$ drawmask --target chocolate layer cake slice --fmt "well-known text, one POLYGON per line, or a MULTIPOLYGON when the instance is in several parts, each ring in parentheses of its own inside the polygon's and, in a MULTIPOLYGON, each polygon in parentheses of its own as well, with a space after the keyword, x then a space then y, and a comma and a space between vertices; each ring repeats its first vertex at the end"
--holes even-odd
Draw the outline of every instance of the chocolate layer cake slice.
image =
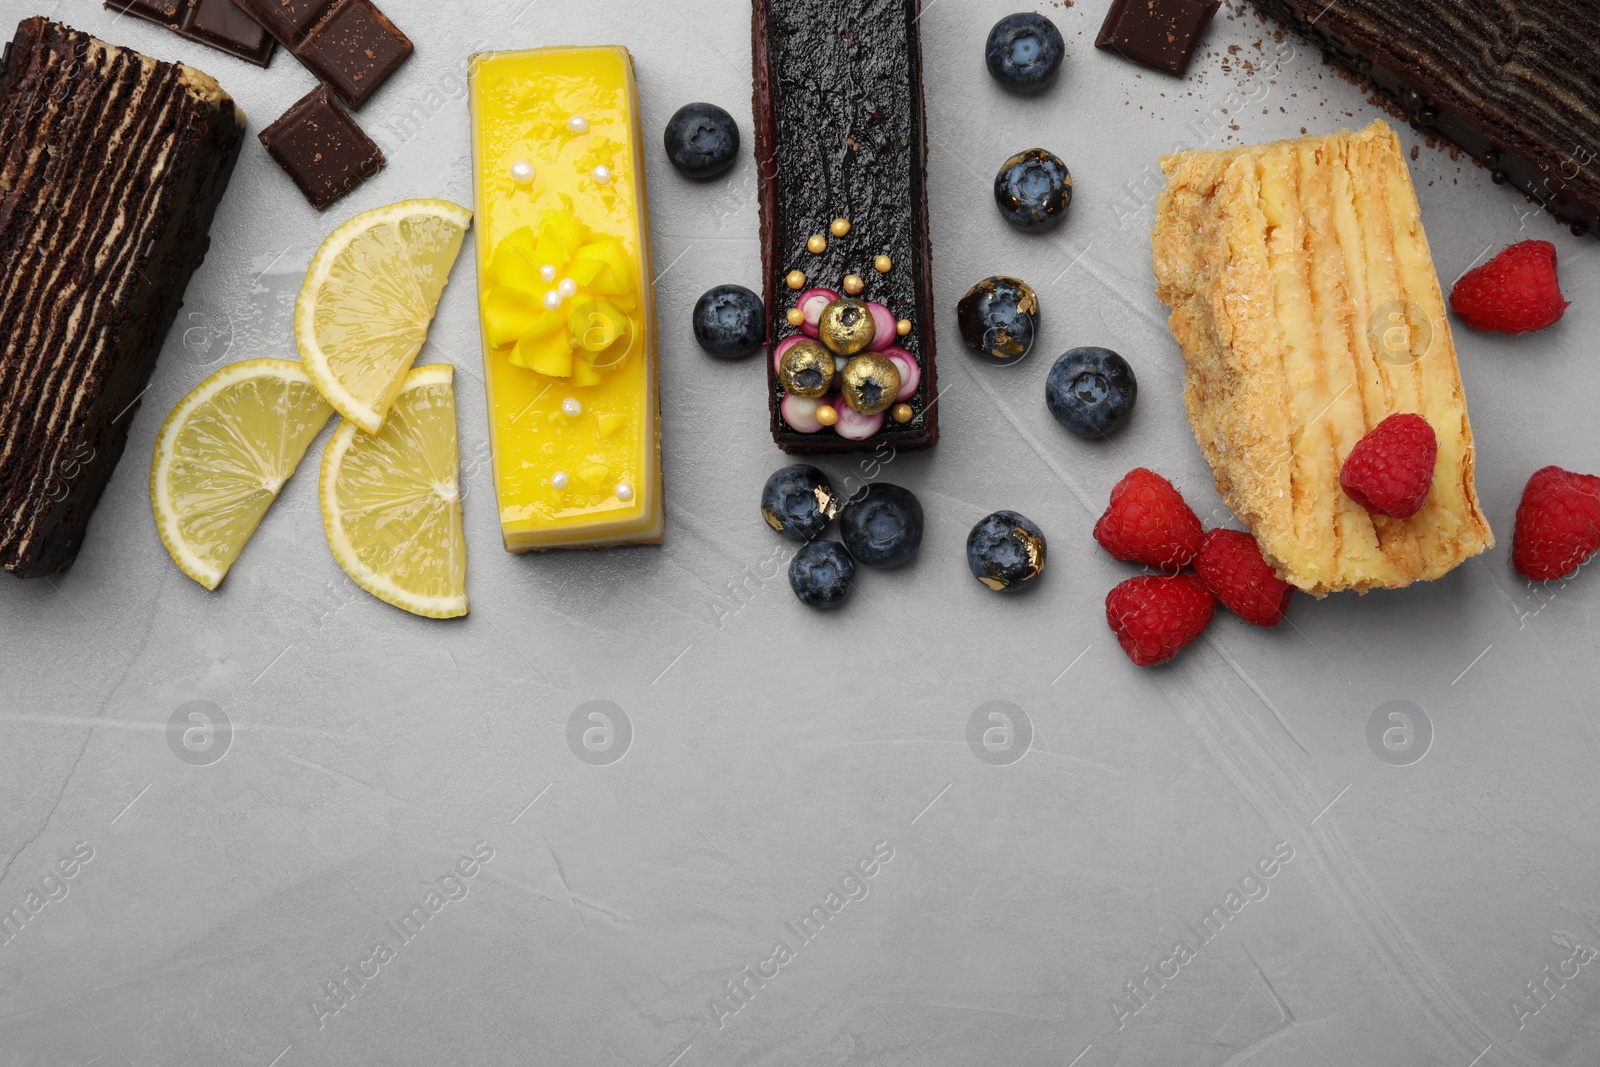
POLYGON ((1600 233, 1600 54, 1600 6, 1593 0, 1498 0, 1492 3, 1461 3, 1454 0, 1253 0, 1255 6, 1321 46, 1326 57, 1370 84, 1405 112, 1414 128, 1451 140, 1484 164, 1497 184, 1510 182, 1579 234, 1600 233))
MULTIPOLYGON (((785 317, 813 289, 825 289, 887 307, 875 326, 873 351, 895 359, 904 396, 894 396, 896 409, 867 415, 853 409, 838 385, 830 395, 788 405, 775 361, 767 359, 772 435, 780 448, 791 454, 929 448, 938 438, 931 258, 926 210, 926 140, 918 0, 857 0, 844 18, 838 0, 754 0, 755 138, 760 177, 765 299, 773 345, 816 331, 815 307, 804 327, 785 317), (837 412, 838 423, 819 425, 813 413, 821 405, 837 412)), ((870 395, 874 382, 854 396, 870 395)))
POLYGON ((91 514, 124 448, 129 425, 191 275, 208 249, 207 233, 241 147, 245 118, 212 78, 194 69, 154 60, 36 16, 21 23, 9 47, 0 84, 0 449, 0 566, 24 578, 64 571, 74 560, 91 514))

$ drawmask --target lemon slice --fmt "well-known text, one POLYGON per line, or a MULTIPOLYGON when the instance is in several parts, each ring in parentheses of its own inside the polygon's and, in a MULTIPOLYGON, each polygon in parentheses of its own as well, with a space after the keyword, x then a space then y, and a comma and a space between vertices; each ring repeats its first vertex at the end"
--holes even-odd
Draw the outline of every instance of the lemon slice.
POLYGON ((313 259, 296 302, 295 330, 301 358, 318 389, 341 415, 370 434, 379 431, 410 367, 420 351, 473 214, 468 209, 442 200, 422 199, 404 201, 357 215, 330 234, 313 259))
POLYGON ((454 618, 468 613, 465 585, 466 556, 459 486, 453 367, 431 364, 406 373, 383 428, 374 434, 362 433, 354 422, 343 422, 330 440, 322 462, 320 494, 325 530, 334 558, 357 585, 387 603, 427 618, 454 618))
POLYGON ((151 475, 151 499, 159 535, 180 570, 210 591, 218 587, 332 411, 299 363, 275 359, 258 359, 231 364, 211 376, 178 403, 162 427, 156 443, 151 475))

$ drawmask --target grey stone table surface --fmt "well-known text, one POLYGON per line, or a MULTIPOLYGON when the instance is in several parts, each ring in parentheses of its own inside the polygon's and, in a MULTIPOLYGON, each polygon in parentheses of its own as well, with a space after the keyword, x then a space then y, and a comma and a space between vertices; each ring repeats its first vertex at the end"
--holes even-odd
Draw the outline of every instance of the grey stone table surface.
MULTIPOLYGON (((657 138, 674 109, 695 98, 723 103, 750 133, 749 9, 735 0, 385 0, 418 52, 359 117, 392 161, 383 174, 319 218, 251 140, 77 566, 49 580, 0 583, 0 906, 10 917, 0 949, 0 1065, 764 1065, 1581 1065, 1600 1063, 1600 819, 1596 819, 1597 580, 1532 588, 1508 564, 1511 519, 1524 481, 1540 465, 1600 471, 1594 420, 1600 243, 1574 238, 1474 166, 1403 131, 1444 284, 1504 244, 1530 237, 1556 241, 1571 312, 1554 330, 1518 339, 1455 331, 1478 440, 1479 486, 1500 547, 1426 588, 1295 603, 1289 625, 1265 632, 1221 614, 1201 642, 1164 670, 1133 669, 1105 627, 1102 598, 1130 570, 1095 549, 1089 531, 1113 483, 1138 464, 1171 476, 1211 524, 1229 523, 1182 413, 1180 361, 1153 293, 1148 235, 1162 152, 1360 126, 1380 114, 1358 89, 1229 0, 1187 80, 1145 73, 1091 47, 1107 0, 1049 4, 1070 49, 1061 84, 1040 99, 1005 96, 983 70, 982 37, 1015 0, 930 0, 921 21, 926 51, 944 440, 931 454, 825 460, 838 482, 888 480, 916 490, 929 516, 921 557, 905 572, 866 574, 853 604, 828 616, 804 610, 784 586, 787 549, 758 519, 760 484, 784 460, 768 439, 761 359, 719 364, 692 343, 688 313, 708 286, 759 280, 755 162, 708 186, 685 182, 667 165, 657 138), (311 253, 331 227, 358 211, 412 195, 471 200, 464 73, 476 49, 606 41, 632 48, 641 86, 659 298, 668 527, 662 547, 514 558, 500 550, 489 471, 472 262, 459 263, 423 358, 456 365, 472 614, 452 624, 414 619, 357 591, 327 553, 311 477, 293 479, 221 591, 208 595, 169 563, 150 518, 146 472, 156 428, 172 404, 223 362, 293 353, 290 307, 311 253), (1050 356, 1084 343, 1123 351, 1141 376, 1139 411, 1109 445, 1063 434, 1042 403, 1050 356), (995 272, 1029 279, 1043 296, 1042 355, 1005 371, 967 359, 954 329, 954 304, 970 283, 995 272), (1015 599, 991 595, 966 572, 965 532, 995 508, 1022 510, 1047 530, 1052 562, 1041 588, 1015 599), (1078 197, 1064 228, 1032 240, 1004 228, 989 191, 1001 160, 1038 143, 1069 161, 1078 197)), ((215 74, 261 128, 313 84, 288 57, 262 71, 82 0, 0 0, 5 21, 38 13, 215 74)))

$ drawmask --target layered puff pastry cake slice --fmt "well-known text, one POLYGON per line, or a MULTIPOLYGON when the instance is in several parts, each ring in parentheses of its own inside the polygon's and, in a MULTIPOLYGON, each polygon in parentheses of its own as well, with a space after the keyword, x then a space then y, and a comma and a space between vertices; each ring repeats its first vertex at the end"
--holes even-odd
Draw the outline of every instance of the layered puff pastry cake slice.
POLYGON ((1184 151, 1161 161, 1169 181, 1159 200, 1153 243, 1158 297, 1171 308, 1170 325, 1186 364, 1186 405, 1195 434, 1226 503, 1252 531, 1283 579, 1311 594, 1398 587, 1438 578, 1494 544, 1475 492, 1473 438, 1443 300, 1402 149, 1393 131, 1380 120, 1364 130, 1219 151, 1184 151), (1356 444, 1385 418, 1399 412, 1419 413, 1436 431, 1439 447, 1433 487, 1421 512, 1406 520, 1370 515, 1340 489, 1340 466, 1356 444))

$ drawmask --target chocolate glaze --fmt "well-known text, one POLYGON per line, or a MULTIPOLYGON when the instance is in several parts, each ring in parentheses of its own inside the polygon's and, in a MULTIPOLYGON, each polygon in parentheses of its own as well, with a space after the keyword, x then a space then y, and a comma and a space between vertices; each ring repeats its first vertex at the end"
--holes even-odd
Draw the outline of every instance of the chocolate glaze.
POLYGON ((783 392, 770 358, 766 359, 773 438, 782 451, 799 454, 926 449, 938 441, 933 296, 925 189, 927 152, 918 0, 858 0, 845 18, 836 0, 754 0, 755 149, 759 170, 765 301, 772 345, 797 332, 783 317, 798 296, 784 281, 790 270, 804 270, 811 286, 840 290, 845 275, 856 273, 867 282, 863 298, 886 304, 897 318, 913 322, 913 332, 896 343, 919 359, 922 374, 917 392, 908 402, 916 414, 902 425, 887 419, 881 432, 863 441, 850 441, 827 429, 815 434, 798 433, 783 421, 780 408, 783 392), (812 234, 828 234, 830 221, 841 216, 853 224, 847 238, 831 237, 826 253, 814 255, 805 247, 812 234), (895 266, 886 276, 872 269, 878 254, 889 254, 895 266))
POLYGON ((1346 0, 1324 7, 1325 0, 1253 0, 1255 6, 1320 47, 1326 60, 1342 67, 1391 102, 1417 130, 1455 143, 1485 166, 1495 184, 1511 184, 1578 234, 1600 233, 1600 56, 1592 43, 1600 37, 1600 14, 1591 0, 1504 0, 1496 4, 1451 5, 1446 11, 1432 11, 1437 0, 1421 0, 1420 6, 1383 0, 1346 0))

